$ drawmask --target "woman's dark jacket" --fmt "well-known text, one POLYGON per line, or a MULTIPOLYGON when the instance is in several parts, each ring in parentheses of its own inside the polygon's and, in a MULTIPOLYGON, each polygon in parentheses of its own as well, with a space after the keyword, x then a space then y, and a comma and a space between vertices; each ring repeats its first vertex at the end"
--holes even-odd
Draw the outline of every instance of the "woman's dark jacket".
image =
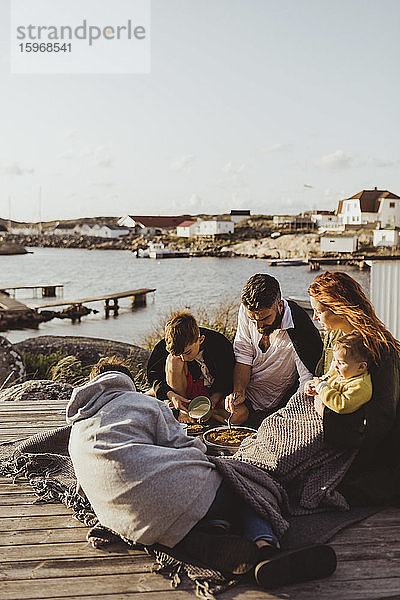
POLYGON ((325 439, 328 444, 338 448, 360 449, 341 486, 341 491, 352 504, 390 503, 400 504, 400 357, 394 350, 385 354, 377 365, 373 365, 369 370, 372 380, 373 392, 371 400, 353 413, 345 415, 336 413, 325 407, 323 419, 325 439))
MULTIPOLYGON (((200 328, 200 335, 206 336, 201 346, 204 360, 214 381, 210 389, 211 394, 218 392, 227 395, 231 393, 233 389, 233 369, 235 362, 232 344, 222 334, 212 330, 204 328, 200 328)), ((166 400, 168 391, 173 391, 166 381, 165 367, 168 354, 166 349, 165 340, 163 338, 154 348, 149 359, 147 369, 147 376, 149 383, 153 386, 157 399, 166 400)), ((201 375, 200 367, 196 361, 188 361, 188 366, 189 370, 192 375, 194 380, 199 379, 201 375)))

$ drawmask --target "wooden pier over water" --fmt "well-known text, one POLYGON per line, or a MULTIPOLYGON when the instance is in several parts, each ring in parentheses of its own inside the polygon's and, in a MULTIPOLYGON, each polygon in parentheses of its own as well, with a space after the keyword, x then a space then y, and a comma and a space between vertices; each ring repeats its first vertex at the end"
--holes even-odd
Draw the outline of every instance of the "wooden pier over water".
POLYGON ((53 308, 53 307, 66 306, 81 307, 85 304, 88 304, 93 302, 104 301, 105 316, 108 316, 110 311, 113 311, 114 315, 118 315, 119 306, 118 301, 120 298, 131 297, 131 307, 134 308, 146 305, 147 294, 157 291, 155 288, 141 288, 139 289, 126 291, 100 295, 72 301, 66 301, 46 303, 34 306, 36 309, 53 308))
MULTIPOLYGON (((150 573, 152 561, 144 552, 131 549, 121 542, 105 550, 94 549, 85 540, 88 528, 73 518, 70 510, 61 504, 35 504, 35 496, 28 482, 13 484, 10 478, 0 478, 0 599, 5 600, 194 600, 196 595, 185 586, 175 589, 170 587, 170 582, 159 575, 150 573)), ((379 600, 400 598, 400 509, 388 508, 335 536, 332 542, 338 556, 338 570, 328 579, 278 589, 268 593, 255 585, 240 585, 218 596, 222 600, 326 600, 379 600)), ((65 403, 59 401, 43 402, 0 402, 0 442, 22 439, 39 431, 65 425, 65 403)))

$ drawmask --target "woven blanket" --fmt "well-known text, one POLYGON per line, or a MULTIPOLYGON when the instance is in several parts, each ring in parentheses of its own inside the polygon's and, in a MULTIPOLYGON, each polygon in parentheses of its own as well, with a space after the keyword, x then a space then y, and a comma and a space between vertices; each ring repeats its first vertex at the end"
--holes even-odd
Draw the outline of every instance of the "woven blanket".
MULTIPOLYGON (((254 441, 246 442, 234 458, 210 457, 227 483, 241 495, 258 514, 268 518, 279 533, 287 530, 282 540, 282 547, 289 548, 312 542, 324 542, 345 526, 368 516, 377 510, 371 508, 341 512, 333 511, 289 519, 290 525, 288 530, 288 516, 291 511, 291 502, 282 483, 291 484, 298 481, 301 473, 301 457, 310 459, 310 469, 312 464, 312 455, 319 459, 320 437, 315 423, 313 431, 316 432, 314 450, 309 452, 301 448, 297 448, 297 461, 291 460, 285 468, 281 453, 265 451, 264 424, 254 441), (263 454, 269 457, 268 461, 262 458, 263 454)), ((41 500, 62 502, 73 510, 76 517, 91 528, 87 539, 96 547, 115 541, 115 534, 100 525, 88 501, 76 491, 76 478, 68 452, 70 426, 40 433, 25 440, 0 444, 0 474, 13 477, 15 482, 26 477, 41 500)), ((217 594, 240 581, 238 577, 229 579, 222 573, 205 567, 177 554, 173 550, 157 545, 143 548, 156 560, 155 570, 169 578, 174 586, 178 585, 182 578, 187 577, 194 583, 196 594, 199 598, 210 600, 217 594)), ((336 463, 340 470, 340 477, 327 477, 330 492, 322 497, 334 497, 334 485, 340 480, 344 466, 340 460, 336 463)), ((334 461, 332 456, 329 473, 334 473, 334 461)), ((315 478, 311 477, 311 489, 314 489, 315 478)), ((274 435, 285 435, 277 430, 274 435)), ((294 408, 295 415, 301 409, 294 408)))
POLYGON ((322 417, 315 411, 312 399, 299 391, 291 398, 286 406, 264 419, 256 435, 243 441, 233 459, 258 467, 272 475, 275 481, 280 483, 287 492, 289 500, 288 512, 292 515, 299 515, 332 509, 348 511, 349 507, 344 497, 337 491, 337 487, 343 478, 356 455, 357 451, 340 451, 329 447, 324 443, 323 422, 322 417))

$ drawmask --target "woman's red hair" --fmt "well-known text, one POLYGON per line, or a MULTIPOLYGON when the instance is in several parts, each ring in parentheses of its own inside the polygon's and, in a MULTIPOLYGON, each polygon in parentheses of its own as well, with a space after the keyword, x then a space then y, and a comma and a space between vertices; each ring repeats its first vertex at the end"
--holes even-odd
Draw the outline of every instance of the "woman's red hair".
POLYGON ((383 352, 392 349, 400 353, 400 342, 394 338, 377 316, 371 303, 366 296, 360 285, 351 277, 343 272, 332 272, 326 271, 317 276, 311 284, 308 291, 311 296, 335 314, 346 319, 354 330, 362 336, 364 344, 371 354, 375 363, 381 359, 383 352))

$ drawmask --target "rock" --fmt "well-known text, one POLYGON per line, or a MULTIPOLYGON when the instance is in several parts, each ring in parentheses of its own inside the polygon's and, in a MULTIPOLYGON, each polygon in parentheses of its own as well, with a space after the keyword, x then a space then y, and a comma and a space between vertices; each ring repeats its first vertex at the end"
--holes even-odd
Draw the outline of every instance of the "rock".
POLYGON ((17 384, 0 392, 0 402, 5 401, 27 401, 31 402, 40 401, 63 400, 66 404, 69 400, 74 387, 66 383, 62 383, 45 380, 32 380, 21 384, 17 384))
POLYGON ((76 356, 84 366, 95 364, 101 357, 106 356, 117 355, 125 358, 129 357, 133 361, 139 365, 146 365, 150 354, 149 351, 138 346, 115 341, 98 338, 71 336, 38 336, 40 337, 29 338, 13 345, 16 350, 20 352, 24 351, 33 354, 39 354, 48 355, 53 354, 59 351, 66 355, 76 356))
POLYGON ((7 339, 0 335, 0 387, 6 382, 7 385, 16 381, 20 381, 25 377, 26 372, 23 360, 19 350, 12 345, 7 339))

